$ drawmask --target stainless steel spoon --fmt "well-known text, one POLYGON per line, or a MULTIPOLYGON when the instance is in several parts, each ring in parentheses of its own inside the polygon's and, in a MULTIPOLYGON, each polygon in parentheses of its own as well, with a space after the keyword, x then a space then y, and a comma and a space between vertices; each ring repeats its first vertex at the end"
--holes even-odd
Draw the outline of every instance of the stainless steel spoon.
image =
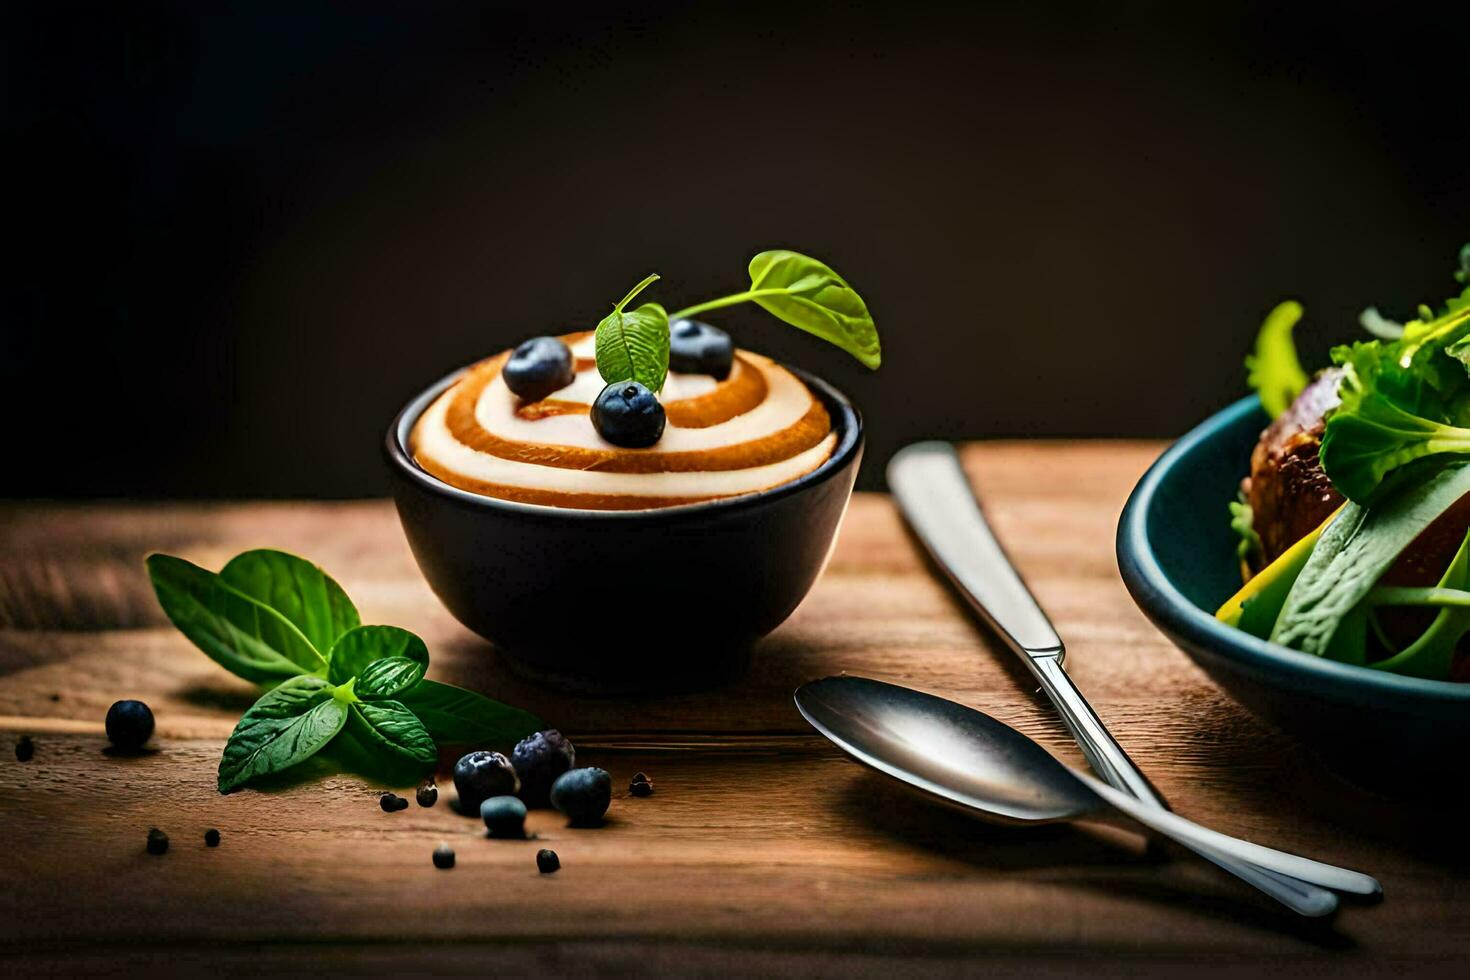
POLYGON ((1169 811, 1139 801, 1101 781, 1065 766, 1029 737, 975 709, 911 689, 856 676, 838 676, 811 682, 795 691, 796 706, 811 725, 854 758, 925 793, 997 822, 1012 824, 1049 823, 1120 814, 1176 842, 1248 882, 1303 916, 1329 916, 1337 908, 1337 896, 1312 881, 1336 891, 1366 897, 1381 896, 1381 886, 1371 876, 1241 840, 1200 826, 1169 811))

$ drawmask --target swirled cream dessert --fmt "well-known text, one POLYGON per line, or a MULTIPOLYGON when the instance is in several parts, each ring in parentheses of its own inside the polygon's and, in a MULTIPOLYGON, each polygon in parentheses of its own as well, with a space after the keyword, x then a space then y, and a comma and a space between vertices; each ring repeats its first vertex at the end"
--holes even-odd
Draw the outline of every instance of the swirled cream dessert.
POLYGON ((593 331, 535 338, 472 366, 426 409, 412 429, 408 447, 418 465, 443 482, 472 493, 530 504, 597 510, 631 510, 668 507, 760 492, 788 483, 817 469, 832 456, 838 439, 825 405, 799 377, 770 359, 735 347, 726 333, 689 315, 751 300, 780 318, 842 346, 872 368, 879 360, 877 334, 861 298, 825 265, 793 252, 766 252, 751 261, 752 290, 669 314, 653 302, 626 311, 629 302, 658 277, 645 278, 593 331))
POLYGON ((733 351, 728 377, 670 371, 660 396, 667 423, 657 443, 644 449, 615 446, 598 432, 591 419, 592 406, 606 386, 595 368, 592 332, 561 337, 573 354, 575 374, 571 383, 540 400, 528 401, 512 392, 503 373, 511 351, 476 364, 428 408, 413 429, 410 448, 418 464, 442 481, 471 492, 521 502, 590 509, 633 509, 665 507, 760 491, 791 481, 819 467, 832 453, 836 440, 826 408, 798 377, 768 358, 745 351, 733 351))

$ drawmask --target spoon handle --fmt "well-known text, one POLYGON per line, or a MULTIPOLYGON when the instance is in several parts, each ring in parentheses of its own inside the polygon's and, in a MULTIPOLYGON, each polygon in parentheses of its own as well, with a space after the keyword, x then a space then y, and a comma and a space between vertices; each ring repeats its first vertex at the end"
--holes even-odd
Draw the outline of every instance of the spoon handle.
POLYGON ((1336 891, 1368 898, 1376 898, 1382 895, 1381 883, 1367 874, 1328 864, 1233 837, 1196 824, 1177 814, 1147 805, 1089 775, 1073 770, 1074 775, 1111 806, 1147 827, 1167 836, 1219 864, 1216 857, 1234 862, 1225 869, 1239 875, 1236 864, 1247 863, 1260 870, 1296 879, 1306 887, 1320 886, 1336 891))

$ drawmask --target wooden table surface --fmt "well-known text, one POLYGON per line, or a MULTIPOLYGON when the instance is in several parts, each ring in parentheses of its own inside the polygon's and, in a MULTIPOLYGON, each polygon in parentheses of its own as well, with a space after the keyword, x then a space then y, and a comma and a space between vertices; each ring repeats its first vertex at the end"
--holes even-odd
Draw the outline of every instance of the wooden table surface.
POLYGON ((980 707, 1076 763, 1080 755, 1025 673, 928 571, 887 497, 856 496, 829 568, 795 616, 762 645, 750 675, 724 690, 640 700, 569 696, 518 678, 441 608, 417 573, 389 503, 13 504, 0 509, 0 775, 0 957, 21 972, 85 973, 100 969, 347 971, 810 973, 823 974, 1169 972, 1188 962, 1221 971, 1353 972, 1454 969, 1470 936, 1470 851, 1458 813, 1374 796, 1323 772, 1305 752, 1245 714, 1148 624, 1123 590, 1113 556, 1113 532, 1125 494, 1161 447, 1151 443, 990 443, 967 448, 964 458, 995 526, 1069 645, 1069 670, 1123 744, 1179 811, 1219 829, 1377 874, 1388 897, 1377 907, 1346 907, 1331 925, 1304 925, 1198 861, 1150 862, 1133 841, 1065 827, 1004 831, 913 799, 850 762, 803 724, 789 696, 801 681, 842 671, 896 680, 980 707), (533 842, 492 841, 446 806, 383 814, 374 787, 350 776, 325 776, 267 792, 215 793, 214 774, 223 741, 254 693, 192 647, 163 620, 141 568, 143 554, 162 549, 217 569, 240 549, 277 545, 316 560, 341 581, 368 621, 404 625, 427 639, 436 676, 527 707, 575 738, 579 762, 609 768, 617 787, 606 827, 570 830, 552 813, 532 813, 533 842), (121 697, 143 698, 157 714, 156 753, 135 759, 104 755, 103 713, 121 697), (146 856, 143 837, 156 824, 173 839, 167 856, 146 856), (625 782, 641 768, 657 783, 653 798, 629 798, 625 782), (542 877, 532 859, 540 846, 558 850, 564 869, 542 877), (434 870, 429 853, 442 840, 459 852, 453 871, 434 870), (35 739, 35 759, 18 763, 9 746, 23 732, 35 739), (218 850, 201 844, 209 826, 224 834, 218 850))

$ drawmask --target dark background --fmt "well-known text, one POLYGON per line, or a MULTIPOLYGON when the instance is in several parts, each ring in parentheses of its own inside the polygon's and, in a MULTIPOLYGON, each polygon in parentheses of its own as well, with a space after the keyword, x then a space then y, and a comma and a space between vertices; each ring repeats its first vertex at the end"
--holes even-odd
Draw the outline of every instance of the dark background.
POLYGON ((715 318, 743 343, 823 373, 859 401, 871 428, 864 485, 881 486, 881 464, 902 442, 921 436, 1176 435, 1243 390, 1242 356, 1264 311, 1289 295, 1307 304, 1302 346, 1316 364, 1369 302, 1398 315, 1450 293, 1454 250, 1470 236, 1470 92, 1464 43, 1470 16, 1378 6, 1007 3, 978 9, 852 3, 596 4, 85 5, 51 2, 2 7, 6 238, 0 394, 11 434, 3 493, 12 496, 366 495, 383 491, 377 442, 400 403, 447 370, 534 334, 589 326, 645 272, 662 273, 657 298, 672 306, 742 288, 749 255, 787 246, 826 258, 864 294, 882 330, 886 364, 872 375, 836 350, 744 307, 715 318))

